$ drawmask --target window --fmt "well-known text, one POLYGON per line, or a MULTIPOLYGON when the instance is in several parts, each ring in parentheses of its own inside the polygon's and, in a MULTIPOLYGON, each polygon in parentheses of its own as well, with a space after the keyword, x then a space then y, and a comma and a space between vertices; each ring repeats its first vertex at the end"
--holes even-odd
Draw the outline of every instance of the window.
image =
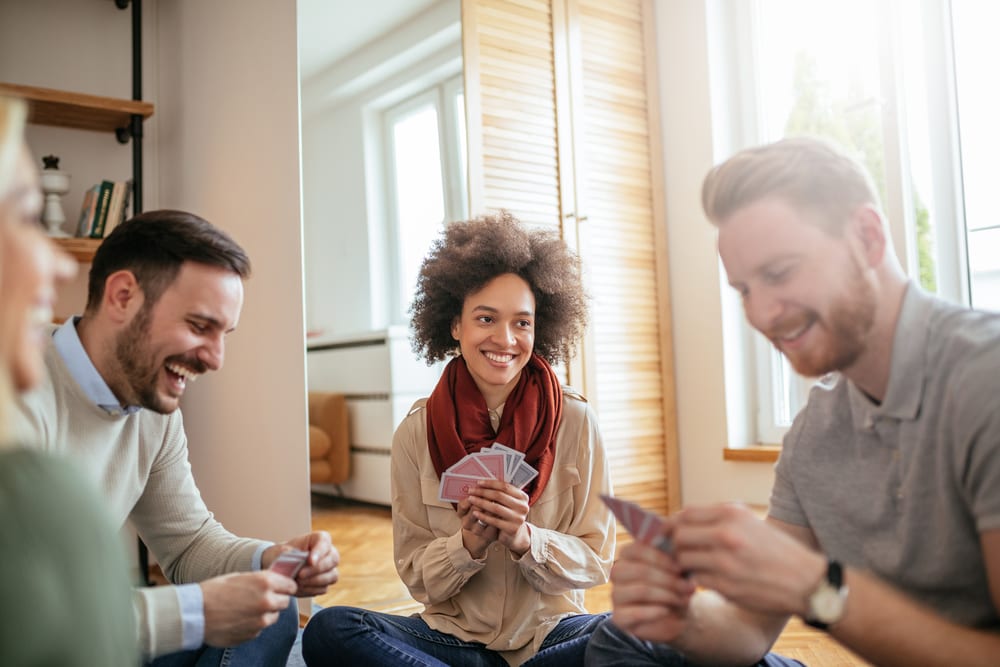
MULTIPOLYGON (((747 146, 802 134, 826 136, 852 153, 869 168, 879 190, 896 251, 908 273, 927 290, 974 307, 1000 309, 1000 230, 990 198, 991 158, 1000 151, 1000 130, 996 123, 1000 100, 990 69, 1000 56, 1000 48, 989 30, 1000 21, 1000 4, 963 0, 801 2, 797 0, 756 0, 730 5, 733 42, 739 45, 734 66, 742 85, 742 105, 734 106, 747 120, 737 132, 736 143, 747 146)), ((758 442, 778 443, 807 396, 811 382, 798 377, 763 337, 753 333, 757 372, 756 431, 758 442)))
POLYGON ((396 323, 404 323, 414 294, 417 276, 424 257, 446 221, 463 219, 466 215, 464 103, 460 77, 454 77, 386 109, 383 113, 387 176, 385 180, 388 216, 390 220, 391 250, 395 260, 389 263, 394 269, 392 305, 393 318, 396 323))
POLYGON ((967 238, 969 276, 971 285, 970 303, 973 307, 1000 311, 1000 224, 992 198, 996 168, 996 157, 1000 152, 1000 126, 997 122, 1000 112, 1000 93, 997 89, 992 69, 1000 57, 1000 44, 993 33, 1000 20, 1000 7, 995 3, 987 3, 970 0, 952 0, 952 16, 959 137, 961 149, 961 168, 967 238))

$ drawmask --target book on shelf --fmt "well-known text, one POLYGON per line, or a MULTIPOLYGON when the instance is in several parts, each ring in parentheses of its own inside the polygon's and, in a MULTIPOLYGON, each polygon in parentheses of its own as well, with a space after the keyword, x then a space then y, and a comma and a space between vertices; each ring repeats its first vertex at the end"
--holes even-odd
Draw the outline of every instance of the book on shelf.
POLYGON ((103 238, 112 193, 114 186, 114 182, 105 180, 100 183, 100 189, 93 222, 90 234, 90 238, 103 238))
POLYGON ((133 182, 130 178, 128 181, 121 181, 115 182, 111 203, 106 222, 104 232, 105 237, 109 234, 122 222, 126 219, 128 207, 130 203, 132 191, 133 182))
POLYGON ((79 217, 76 236, 86 238, 103 238, 125 219, 132 192, 132 180, 124 181, 111 181, 105 180, 89 189, 85 194, 79 217))
POLYGON ((100 186, 96 185, 86 191, 81 207, 76 235, 78 237, 90 237, 100 186))

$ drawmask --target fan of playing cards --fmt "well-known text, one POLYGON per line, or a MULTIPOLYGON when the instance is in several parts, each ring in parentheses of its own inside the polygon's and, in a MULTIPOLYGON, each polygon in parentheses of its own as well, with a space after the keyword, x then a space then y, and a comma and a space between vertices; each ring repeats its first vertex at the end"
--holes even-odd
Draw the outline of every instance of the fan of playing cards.
POLYGON ((521 488, 529 483, 538 475, 538 471, 524 461, 525 454, 499 443, 495 443, 489 447, 467 455, 461 460, 450 467, 441 475, 439 497, 441 501, 457 502, 469 495, 469 490, 475 486, 480 479, 499 479, 521 488))
POLYGON ((666 553, 670 553, 673 548, 672 540, 662 533, 666 522, 664 518, 643 508, 635 503, 610 496, 602 494, 601 499, 612 511, 616 517, 636 540, 645 544, 653 546, 666 553))

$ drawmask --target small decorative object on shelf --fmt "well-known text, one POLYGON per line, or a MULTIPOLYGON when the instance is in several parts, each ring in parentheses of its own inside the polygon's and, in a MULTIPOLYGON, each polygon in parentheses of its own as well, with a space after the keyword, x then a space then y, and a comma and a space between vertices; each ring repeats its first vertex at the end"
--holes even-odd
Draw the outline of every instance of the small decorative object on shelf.
POLYGON ((61 196, 68 192, 70 175, 58 169, 59 158, 53 155, 43 156, 43 169, 41 173, 41 187, 44 194, 44 205, 42 215, 42 220, 47 226, 49 235, 53 237, 65 237, 69 236, 61 228, 66 219, 61 202, 61 196))

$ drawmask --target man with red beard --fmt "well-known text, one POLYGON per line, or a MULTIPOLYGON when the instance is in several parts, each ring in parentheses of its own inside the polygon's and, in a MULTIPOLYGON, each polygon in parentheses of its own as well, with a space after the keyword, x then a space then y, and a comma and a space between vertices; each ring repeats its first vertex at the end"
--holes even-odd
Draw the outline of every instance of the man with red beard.
POLYGON ((298 631, 296 596, 321 595, 337 578, 338 554, 326 532, 315 532, 278 544, 234 536, 215 520, 204 504, 191 474, 179 403, 187 383, 223 365, 225 336, 236 328, 243 301, 243 283, 251 271, 248 256, 227 234, 195 215, 177 211, 157 211, 140 214, 116 228, 97 249, 89 276, 88 301, 83 317, 73 317, 55 331, 45 356, 49 376, 38 390, 23 397, 22 413, 43 448, 71 456, 100 486, 119 525, 129 519, 174 586, 137 589, 135 596, 140 648, 153 665, 284 665, 298 631), (280 553, 292 548, 308 552, 307 562, 293 579, 267 569, 280 553))
POLYGON ((1000 315, 968 310, 927 294, 906 277, 892 249, 875 190, 864 168, 822 141, 800 138, 746 150, 711 170, 702 187, 706 216, 718 227, 718 249, 731 285, 741 294, 748 322, 771 340, 801 375, 822 376, 784 439, 766 520, 737 504, 685 508, 666 522, 674 548, 669 554, 635 542, 624 549, 612 572, 614 614, 588 644, 587 662, 594 665, 773 664, 782 659, 767 652, 792 614, 823 630, 867 660, 880 665, 995 665, 1000 649, 1000 315))

